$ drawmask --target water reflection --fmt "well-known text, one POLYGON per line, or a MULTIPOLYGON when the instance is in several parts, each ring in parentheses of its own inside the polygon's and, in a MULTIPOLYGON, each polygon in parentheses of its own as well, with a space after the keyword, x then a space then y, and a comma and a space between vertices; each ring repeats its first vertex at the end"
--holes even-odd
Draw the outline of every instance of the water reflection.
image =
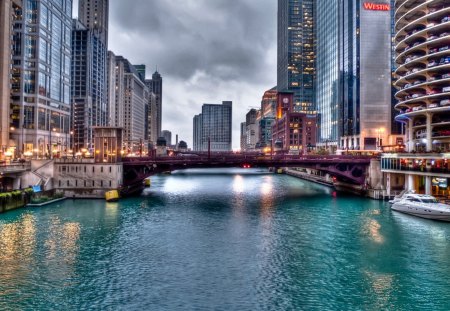
POLYGON ((450 227, 446 224, 407 218, 400 218, 381 203, 352 196, 333 195, 331 190, 287 176, 273 175, 254 170, 229 170, 229 172, 188 173, 154 177, 147 197, 127 199, 110 205, 99 201, 66 201, 56 206, 40 209, 26 210, 0 216, 0 309, 47 310, 89 309, 110 310, 338 310, 360 309, 364 310, 449 309, 450 267, 447 262, 450 257, 450 227))

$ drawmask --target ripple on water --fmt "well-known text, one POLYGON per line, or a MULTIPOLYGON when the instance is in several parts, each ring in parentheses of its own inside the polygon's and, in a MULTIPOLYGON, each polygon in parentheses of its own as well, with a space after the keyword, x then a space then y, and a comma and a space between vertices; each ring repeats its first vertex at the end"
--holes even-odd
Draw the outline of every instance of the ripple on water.
POLYGON ((0 309, 65 310, 77 309, 144 310, 397 310, 417 309, 432 310, 448 310, 450 277, 450 230, 447 224, 433 222, 394 213, 383 203, 350 196, 335 195, 330 189, 286 176, 268 174, 264 171, 242 170, 194 171, 152 178, 152 186, 143 197, 129 199, 113 204, 96 201, 67 201, 47 208, 15 211, 0 216, 0 309))

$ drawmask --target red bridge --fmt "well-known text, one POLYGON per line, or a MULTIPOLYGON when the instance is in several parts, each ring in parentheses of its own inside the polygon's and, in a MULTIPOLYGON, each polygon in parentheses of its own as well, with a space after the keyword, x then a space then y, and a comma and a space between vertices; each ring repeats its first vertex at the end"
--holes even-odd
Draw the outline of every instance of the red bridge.
POLYGON ((366 156, 345 156, 330 155, 326 156, 314 155, 271 155, 249 154, 238 154, 228 153, 226 154, 180 154, 175 156, 157 157, 133 157, 123 158, 124 174, 124 193, 132 193, 142 189, 142 184, 144 179, 152 175, 164 172, 178 170, 193 168, 215 168, 238 167, 250 167, 254 168, 271 167, 277 168, 286 167, 296 167, 309 168, 328 173, 340 181, 358 185, 364 184, 366 180, 367 172, 370 162, 374 157, 366 156))

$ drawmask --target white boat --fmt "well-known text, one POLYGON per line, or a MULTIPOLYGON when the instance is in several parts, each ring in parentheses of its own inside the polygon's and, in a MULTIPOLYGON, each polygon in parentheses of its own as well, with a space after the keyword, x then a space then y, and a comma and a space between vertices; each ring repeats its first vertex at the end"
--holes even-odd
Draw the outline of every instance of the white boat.
POLYGON ((450 205, 439 203, 435 197, 429 195, 411 194, 404 194, 401 199, 394 203, 391 207, 391 209, 400 212, 424 218, 445 221, 450 221, 450 205))
POLYGON ((415 190, 403 190, 402 192, 394 197, 394 199, 389 201, 390 204, 393 204, 399 201, 407 194, 415 194, 415 190))

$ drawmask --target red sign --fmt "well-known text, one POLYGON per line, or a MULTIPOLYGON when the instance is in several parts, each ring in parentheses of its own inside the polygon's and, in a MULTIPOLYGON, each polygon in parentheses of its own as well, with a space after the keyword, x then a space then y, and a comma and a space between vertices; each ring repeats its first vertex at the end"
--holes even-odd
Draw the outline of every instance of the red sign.
POLYGON ((369 2, 365 2, 363 5, 365 10, 385 11, 389 11, 390 9, 390 5, 388 4, 382 4, 369 2))

